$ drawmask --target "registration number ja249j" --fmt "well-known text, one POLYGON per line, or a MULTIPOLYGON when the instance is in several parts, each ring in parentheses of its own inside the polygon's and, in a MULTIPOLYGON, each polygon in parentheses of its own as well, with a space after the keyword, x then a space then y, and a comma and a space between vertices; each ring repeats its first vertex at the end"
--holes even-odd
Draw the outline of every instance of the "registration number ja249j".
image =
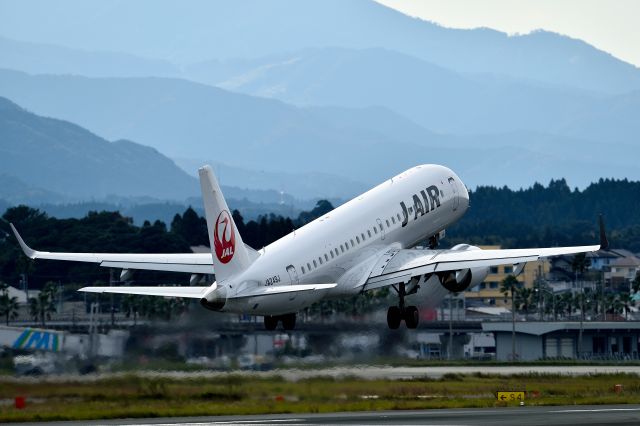
POLYGON ((270 286, 274 284, 282 282, 279 275, 276 275, 265 279, 265 284, 266 286, 270 286))

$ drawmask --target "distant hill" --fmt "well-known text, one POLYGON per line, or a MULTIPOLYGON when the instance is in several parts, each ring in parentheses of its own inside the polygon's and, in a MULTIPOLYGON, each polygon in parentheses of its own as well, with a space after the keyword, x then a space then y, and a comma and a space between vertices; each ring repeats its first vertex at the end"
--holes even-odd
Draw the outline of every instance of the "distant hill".
POLYGON ((362 107, 381 106, 394 111, 429 129, 440 132, 460 134, 495 133, 525 130, 568 135, 588 139, 597 140, 587 123, 598 122, 598 135, 615 133, 617 141, 629 141, 640 133, 640 122, 619 119, 620 113, 624 116, 634 115, 640 96, 629 94, 611 96, 497 75, 459 73, 411 56, 384 49, 359 49, 325 48, 311 49, 266 57, 259 60, 239 60, 233 63, 213 61, 198 65, 192 74, 187 67, 185 72, 188 77, 230 90, 306 106, 325 106, 362 107), (618 114, 606 114, 613 109, 618 114))
POLYGON ((158 76, 170 77, 179 75, 179 69, 171 63, 163 60, 143 58, 128 54, 102 51, 98 52, 64 47, 45 43, 33 43, 18 41, 0 36, 0 68, 9 68, 32 73, 43 73, 80 75, 96 77, 111 77, 116 76, 125 77, 158 76))
POLYGON ((370 0, 276 0, 272 1, 244 0, 231 2, 200 0, 177 2, 170 0, 145 0, 130 2, 111 0, 101 1, 99 7, 83 0, 64 0, 53 2, 24 0, 17 2, 4 2, 0 9, 0 29, 4 36, 20 40, 51 43, 88 50, 114 51, 167 60, 182 65, 210 59, 253 58, 314 47, 383 48, 408 54, 460 72, 500 74, 552 84, 610 93, 620 93, 640 89, 640 70, 582 41, 553 33, 540 31, 525 35, 511 35, 484 28, 470 30, 445 28, 433 23, 410 17, 370 0))
MULTIPOLYGON (((0 174, 0 210, 11 205, 38 203, 58 203, 68 201, 70 198, 61 194, 27 184, 16 177, 5 174, 0 174)), ((2 98, 0 98, 0 105, 2 102, 2 98)))
POLYGON ((198 192, 197 181, 185 173, 170 160, 154 149, 124 140, 109 142, 82 128, 69 122, 38 116, 23 109, 5 98, 0 98, 0 169, 4 174, 18 178, 10 185, 17 185, 22 180, 24 190, 33 187, 40 188, 42 201, 52 200, 52 191, 70 198, 100 198, 112 194, 127 196, 144 195, 166 199, 183 199, 198 192))

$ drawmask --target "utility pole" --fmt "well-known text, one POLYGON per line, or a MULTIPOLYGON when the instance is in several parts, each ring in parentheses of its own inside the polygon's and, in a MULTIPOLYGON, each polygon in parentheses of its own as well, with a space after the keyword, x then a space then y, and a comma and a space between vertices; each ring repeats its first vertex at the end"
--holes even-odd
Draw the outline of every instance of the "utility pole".
POLYGON ((515 308, 514 297, 515 283, 513 283, 511 289, 511 299, 512 321, 512 361, 516 361, 515 339, 515 308))
POLYGON ((449 292, 449 342, 448 346, 447 355, 448 360, 452 360, 452 356, 453 336, 452 330, 453 332, 452 325, 453 310, 452 299, 452 294, 453 293, 449 292))
MULTIPOLYGON (((115 324, 115 314, 114 299, 114 295, 112 292, 110 296, 110 300, 111 308, 110 306, 111 316, 111 327, 113 328, 115 324)), ((109 285, 113 287, 114 277, 114 270, 115 269, 111 268, 109 270, 110 272, 109 285)))
MULTIPOLYGON (((584 309, 583 299, 584 300, 583 294, 583 290, 582 281, 580 281, 579 284, 580 311, 580 326, 578 340, 578 357, 580 357, 582 350, 583 331, 584 309)), ((578 272, 576 269, 575 275, 577 283, 578 272)))

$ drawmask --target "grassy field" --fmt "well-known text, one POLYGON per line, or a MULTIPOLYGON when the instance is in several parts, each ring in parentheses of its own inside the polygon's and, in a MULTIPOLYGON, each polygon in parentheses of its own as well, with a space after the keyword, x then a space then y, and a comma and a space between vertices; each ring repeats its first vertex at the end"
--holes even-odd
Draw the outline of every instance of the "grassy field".
POLYGON ((133 375, 86 382, 60 382, 0 380, 0 422, 46 420, 77 420, 134 417, 153 417, 279 413, 348 411, 361 410, 387 410, 505 406, 513 403, 497 402, 493 393, 499 390, 527 390, 526 405, 550 405, 640 403, 640 381, 637 375, 596 375, 573 377, 553 375, 520 375, 516 376, 464 375, 453 374, 439 379, 390 380, 375 380, 319 378, 290 382, 277 378, 265 379, 230 375, 214 379, 187 379, 179 380, 144 378, 133 375), (13 404, 15 396, 26 396, 26 408, 17 410, 13 404), (615 385, 622 385, 622 391, 615 392, 615 385))

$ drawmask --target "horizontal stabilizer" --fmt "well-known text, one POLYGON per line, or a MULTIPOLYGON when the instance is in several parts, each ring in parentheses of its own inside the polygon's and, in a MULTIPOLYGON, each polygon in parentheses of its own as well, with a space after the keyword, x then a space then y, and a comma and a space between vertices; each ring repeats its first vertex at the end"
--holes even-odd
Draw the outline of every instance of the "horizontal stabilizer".
POLYGON ((336 286, 336 283, 331 283, 329 284, 308 284, 290 285, 276 286, 252 288, 241 292, 234 296, 235 298, 250 297, 262 296, 285 293, 323 290, 332 288, 336 286))
POLYGON ((189 286, 161 287, 139 286, 114 286, 112 287, 85 287, 78 290, 82 292, 99 293, 130 294, 139 295, 189 298, 200 299, 209 288, 210 287, 195 287, 189 286))

